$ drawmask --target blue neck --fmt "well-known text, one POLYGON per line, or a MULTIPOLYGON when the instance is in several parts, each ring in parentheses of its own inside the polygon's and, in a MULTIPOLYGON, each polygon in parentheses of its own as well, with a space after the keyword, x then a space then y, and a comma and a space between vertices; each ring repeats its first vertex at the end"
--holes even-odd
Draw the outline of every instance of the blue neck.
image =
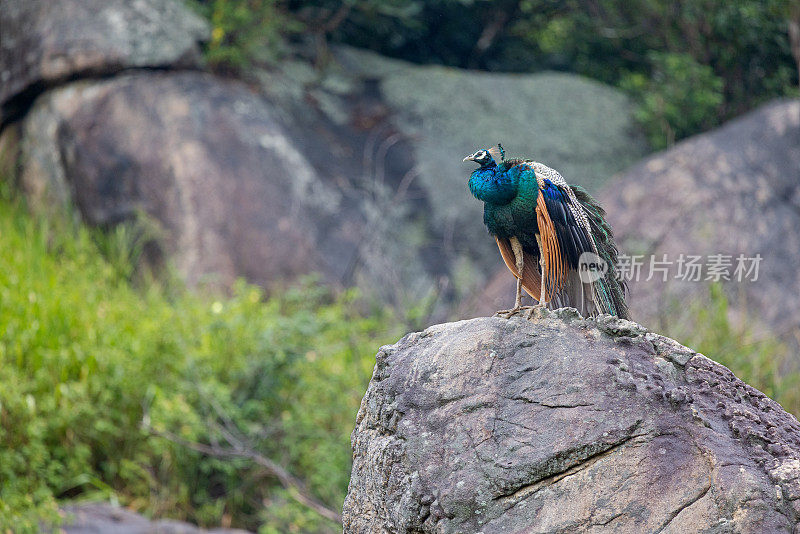
POLYGON ((513 200, 517 193, 517 185, 507 172, 501 171, 496 164, 492 164, 479 168, 472 173, 469 180, 469 187, 471 192, 476 198, 489 204, 498 205, 503 205, 513 200))

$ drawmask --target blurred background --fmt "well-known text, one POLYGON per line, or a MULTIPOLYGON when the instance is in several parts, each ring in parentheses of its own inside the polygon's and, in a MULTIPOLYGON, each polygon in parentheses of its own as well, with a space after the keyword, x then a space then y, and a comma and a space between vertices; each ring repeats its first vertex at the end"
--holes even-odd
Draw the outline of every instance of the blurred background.
POLYGON ((641 277, 630 281, 632 318, 719 361, 797 415, 800 409, 800 128, 800 4, 793 0, 345 0, 0 0, 0 527, 30 533, 82 507, 74 502, 106 502, 152 517, 262 532, 335 532, 351 469, 349 436, 380 345, 437 322, 487 315, 512 303, 514 284, 482 222, 482 206, 468 194, 465 155, 500 142, 509 154, 545 162, 601 200, 624 254, 642 257, 641 277), (697 280, 681 276, 680 255, 699 255, 705 268, 697 280), (736 279, 736 257, 761 258, 757 275, 736 279), (728 276, 713 276, 707 264, 713 254, 731 258, 728 276), (669 273, 652 272, 652 262, 669 262, 669 273))

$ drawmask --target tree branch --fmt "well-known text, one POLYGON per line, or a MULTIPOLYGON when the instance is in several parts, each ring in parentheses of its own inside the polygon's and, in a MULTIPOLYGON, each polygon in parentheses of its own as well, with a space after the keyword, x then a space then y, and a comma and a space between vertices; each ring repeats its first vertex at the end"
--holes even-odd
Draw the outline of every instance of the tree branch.
POLYGON ((800 7, 797 7, 794 13, 791 13, 792 17, 788 21, 788 32, 790 43, 791 52, 796 62, 798 73, 798 80, 800 84, 800 7))
POLYGON ((247 458, 265 469, 279 480, 281 484, 295 501, 311 509, 323 517, 341 525, 342 521, 341 515, 312 496, 303 482, 274 461, 262 455, 223 428, 219 429, 230 447, 223 447, 216 445, 210 445, 186 440, 171 432, 157 430, 150 425, 146 417, 142 423, 142 428, 150 433, 209 456, 247 458))

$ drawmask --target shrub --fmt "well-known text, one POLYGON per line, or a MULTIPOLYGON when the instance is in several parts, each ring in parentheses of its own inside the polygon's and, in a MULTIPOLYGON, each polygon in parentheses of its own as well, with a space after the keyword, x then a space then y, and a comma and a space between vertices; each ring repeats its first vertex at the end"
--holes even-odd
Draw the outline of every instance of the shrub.
POLYGON ((240 73, 257 63, 267 63, 274 60, 278 55, 285 36, 302 28, 301 24, 294 18, 286 15, 279 0, 189 0, 189 4, 208 20, 212 27, 211 38, 206 47, 206 58, 213 69, 225 72, 240 73))
POLYGON ((723 92, 723 80, 715 75, 710 66, 700 64, 687 54, 653 52, 649 54, 652 64, 652 73, 649 77, 641 73, 630 73, 621 80, 621 87, 631 93, 639 104, 634 116, 642 125, 652 146, 656 148, 664 148, 673 144, 677 140, 697 132, 706 130, 716 125, 724 99, 723 92))
POLYGON ((382 309, 372 309, 367 318, 358 312, 364 307, 352 292, 336 297, 311 283, 266 301, 260 289, 240 282, 231 297, 206 297, 187 291, 176 283, 141 282, 133 287, 119 261, 110 262, 99 250, 118 251, 122 247, 98 241, 127 238, 124 233, 101 235, 83 228, 59 229, 44 220, 33 220, 19 204, 0 200, 0 487, 0 530, 37 531, 39 519, 54 520, 58 499, 113 499, 146 514, 186 519, 209 525, 227 524, 266 531, 335 530, 335 526, 291 501, 275 479, 248 460, 210 457, 153 434, 142 426, 143 421, 186 440, 207 443, 223 442, 221 430, 231 424, 260 451, 306 482, 312 494, 332 508, 340 508, 346 490, 350 461, 349 432, 369 377, 378 345, 395 337, 398 329, 382 309))

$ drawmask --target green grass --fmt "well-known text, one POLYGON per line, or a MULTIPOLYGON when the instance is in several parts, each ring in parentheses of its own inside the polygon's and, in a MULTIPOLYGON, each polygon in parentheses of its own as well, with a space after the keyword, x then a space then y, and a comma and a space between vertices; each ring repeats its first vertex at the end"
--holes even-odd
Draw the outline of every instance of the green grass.
POLYGON ((340 508, 346 491, 350 461, 349 435, 380 344, 397 339, 401 330, 382 309, 367 310, 352 293, 337 297, 310 284, 267 301, 259 289, 241 282, 231 297, 202 297, 174 283, 130 282, 130 270, 120 258, 134 259, 126 244, 131 234, 117 231, 106 235, 69 225, 67 230, 30 216, 19 202, 0 199, 0 531, 36 532, 40 519, 55 519, 58 499, 111 499, 150 515, 187 519, 205 525, 232 525, 269 532, 336 531, 336 527, 292 501, 274 478, 248 460, 212 458, 157 436, 141 426, 145 415, 154 428, 200 443, 225 442, 219 429, 225 419, 259 451, 278 462, 305 481, 313 495, 332 508, 340 508))

